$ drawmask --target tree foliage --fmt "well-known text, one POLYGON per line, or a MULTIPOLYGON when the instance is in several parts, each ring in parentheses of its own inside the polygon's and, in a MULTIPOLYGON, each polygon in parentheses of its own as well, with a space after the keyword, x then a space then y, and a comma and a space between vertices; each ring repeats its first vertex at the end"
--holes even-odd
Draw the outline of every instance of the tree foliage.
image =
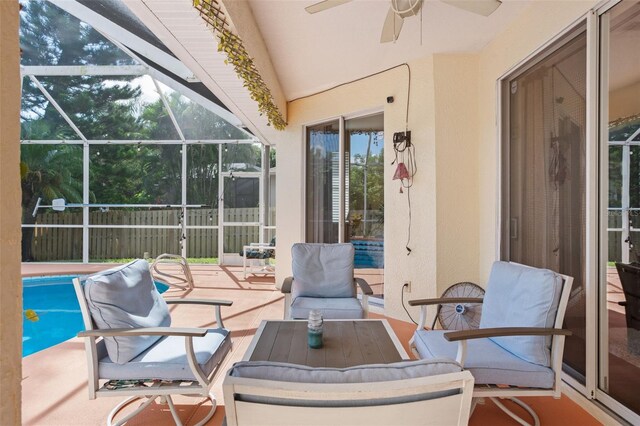
MULTIPOLYGON (((143 99, 137 76, 102 77, 98 76, 74 76, 39 78, 42 84, 88 140, 180 140, 179 135, 161 99, 150 102, 143 99)), ((182 146, 143 144, 113 145, 92 145, 90 149, 90 189, 98 203, 181 203, 182 146)), ((132 59, 90 27, 48 2, 28 1, 21 14, 21 44, 23 51, 22 63, 26 65, 40 65, 131 64, 132 59)), ((30 80, 24 79, 22 111, 22 139, 30 140, 79 138, 62 116, 30 80)), ((168 103, 186 139, 246 139, 245 134, 216 115, 178 93, 165 88, 168 103)), ((217 198, 218 146, 190 146, 188 150, 188 198, 209 204, 217 198)), ((245 161, 253 165, 260 161, 259 149, 246 145, 232 145, 224 152, 228 162, 238 163, 245 161)), ((50 167, 32 156, 23 156, 23 168, 44 173, 39 167, 50 167)), ((82 167, 81 157, 71 156, 60 169, 82 167)), ((32 194, 50 201, 47 193, 32 182, 32 194)))
POLYGON ((384 152, 382 148, 383 140, 382 132, 361 130, 360 134, 368 136, 367 141, 368 146, 363 153, 357 153, 352 156, 349 172, 349 207, 352 236, 359 235, 367 237, 380 237, 383 231, 384 215, 384 152), (376 151, 374 155, 371 150, 376 151), (366 212, 366 222, 364 222, 366 212))
MULTIPOLYGON (((161 98, 150 101, 143 96, 139 76, 66 76, 62 77, 38 77, 39 81, 88 140, 130 140, 134 141, 181 140, 161 98)), ((90 201, 105 204, 182 204, 182 144, 132 144, 90 145, 89 185, 90 201)), ((31 0, 25 3, 21 15, 20 33, 23 65, 124 65, 136 62, 90 27, 48 2, 31 0)), ((31 213, 39 197, 43 204, 49 204, 53 198, 64 198, 69 202, 82 203, 83 149, 81 145, 23 145, 21 153, 24 223, 35 223, 31 213)), ((74 140, 81 139, 31 79, 24 78, 21 116, 23 140, 74 140)), ((246 134, 200 105, 165 87, 165 95, 180 128, 187 139, 246 140, 246 134)), ((188 145, 187 152, 187 203, 218 206, 218 162, 220 145, 188 145)), ((260 148, 250 145, 230 143, 223 153, 223 164, 247 163, 251 168, 260 165, 260 148)), ((24 243, 30 245, 34 229, 25 228, 24 243)), ((23 246, 23 260, 30 260, 29 249, 23 246)))

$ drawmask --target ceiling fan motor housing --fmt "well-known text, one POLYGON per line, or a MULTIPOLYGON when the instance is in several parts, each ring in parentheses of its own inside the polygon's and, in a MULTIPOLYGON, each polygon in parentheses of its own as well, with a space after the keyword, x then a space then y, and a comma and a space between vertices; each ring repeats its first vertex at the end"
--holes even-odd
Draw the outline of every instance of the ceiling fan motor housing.
POLYGON ((400 17, 405 18, 412 16, 417 15, 422 5, 423 0, 391 0, 391 6, 394 12, 400 17))

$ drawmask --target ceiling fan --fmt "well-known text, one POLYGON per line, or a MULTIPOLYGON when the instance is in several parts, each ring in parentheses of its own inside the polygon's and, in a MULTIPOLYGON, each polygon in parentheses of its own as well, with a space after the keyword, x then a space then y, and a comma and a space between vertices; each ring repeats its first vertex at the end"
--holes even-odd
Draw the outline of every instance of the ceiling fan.
MULTIPOLYGON (((390 0, 391 4, 383 26, 380 42, 384 43, 397 40, 403 25, 404 18, 417 15, 423 4, 423 0, 390 0)), ((503 3, 499 0, 440 0, 445 3, 480 15, 489 16, 503 3)), ((319 12, 353 1, 354 0, 325 0, 304 8, 308 13, 313 14, 319 12)))

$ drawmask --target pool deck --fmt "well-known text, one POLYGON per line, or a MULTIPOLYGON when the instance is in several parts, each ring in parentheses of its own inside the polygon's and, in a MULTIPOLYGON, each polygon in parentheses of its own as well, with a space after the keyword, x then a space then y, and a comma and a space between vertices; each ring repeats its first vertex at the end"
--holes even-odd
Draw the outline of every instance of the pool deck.
MULTIPOLYGON (((22 420, 24 425, 105 425, 107 413, 119 402, 118 398, 88 399, 86 360, 84 345, 81 339, 75 338, 29 356, 23 359, 23 389, 22 420)), ((233 306, 222 310, 226 328, 231 330, 233 345, 232 353, 226 358, 212 389, 218 400, 219 407, 209 425, 220 425, 224 416, 224 411, 221 388, 223 373, 235 362, 241 360, 262 319, 281 319, 283 315, 283 296, 275 287, 273 278, 250 276, 246 281, 242 277, 242 268, 211 265, 193 265, 192 270, 197 287, 189 293, 171 289, 163 295, 168 298, 178 298, 189 297, 233 300, 233 306)), ((542 424, 547 425, 575 424, 586 425, 600 424, 585 411, 564 395, 559 401, 551 398, 525 398, 539 414, 542 424)), ((173 326, 210 327, 216 325, 211 307, 187 306, 171 306, 173 326)), ((101 265, 23 264, 23 276, 37 276, 94 272, 115 266, 113 264, 101 265)), ((478 406, 471 419, 470 425, 514 425, 513 421, 489 401, 485 404, 478 406)), ((165 406, 153 404, 127 424, 132 425, 173 425, 170 414, 165 406)), ((175 401, 184 425, 195 424, 207 408, 198 406, 196 398, 176 397, 175 401)), ((408 342, 415 328, 411 323, 387 318, 408 353, 408 342)), ((373 313, 371 317, 382 317, 373 313)))
POLYGON ((22 263, 22 277, 29 277, 38 276, 61 275, 84 274, 101 271, 119 265, 114 263, 104 264, 72 264, 50 263, 22 263))

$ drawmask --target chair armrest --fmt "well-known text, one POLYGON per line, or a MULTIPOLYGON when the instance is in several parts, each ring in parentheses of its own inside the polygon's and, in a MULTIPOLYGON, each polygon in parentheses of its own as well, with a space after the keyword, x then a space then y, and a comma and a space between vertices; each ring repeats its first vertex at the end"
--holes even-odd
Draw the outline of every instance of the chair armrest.
POLYGON ((233 302, 225 300, 203 299, 177 299, 165 299, 167 304, 180 304, 199 305, 203 305, 214 306, 215 310, 216 321, 220 328, 224 328, 224 325, 221 313, 220 306, 232 306, 233 302))
POLYGON ((225 300, 201 299, 165 299, 166 304, 189 304, 200 305, 221 306, 232 306, 233 302, 225 300))
POLYGON ((363 294, 368 295, 373 295, 373 291, 367 282, 367 281, 361 278, 354 278, 354 281, 358 284, 361 289, 363 294))
POLYGON ((530 327, 503 327, 499 328, 484 328, 469 330, 454 331, 452 332, 444 333, 444 338, 448 341, 456 341, 483 338, 511 336, 536 336, 559 335, 568 336, 572 335, 572 331, 565 329, 530 327))
POLYGON ((407 302, 411 306, 423 306, 440 304, 457 303, 483 303, 483 298, 467 298, 462 297, 458 298, 439 298, 425 299, 411 300, 407 302))
MULTIPOLYGON (((199 364, 194 350, 193 341, 193 337, 204 337, 209 330, 204 328, 155 327, 148 327, 144 328, 125 328, 89 330, 78 333, 78 337, 121 337, 146 336, 152 335, 161 336, 179 336, 184 337, 185 352, 191 371, 198 382, 203 388, 209 388, 211 380, 202 370, 199 364)), ((215 306, 218 311, 220 306, 215 306)), ((94 357, 94 363, 97 363, 94 357)))
POLYGON ((627 306, 627 302, 625 301, 620 301, 616 303, 620 306, 626 307, 627 306))
POLYGON ((281 289, 281 292, 287 294, 291 293, 291 289, 293 281, 293 277, 291 276, 284 279, 281 289))
POLYGON ((101 329, 82 331, 78 333, 77 337, 116 337, 139 336, 181 336, 202 337, 206 335, 209 329, 201 328, 190 328, 168 327, 146 327, 144 328, 123 328, 101 329))

